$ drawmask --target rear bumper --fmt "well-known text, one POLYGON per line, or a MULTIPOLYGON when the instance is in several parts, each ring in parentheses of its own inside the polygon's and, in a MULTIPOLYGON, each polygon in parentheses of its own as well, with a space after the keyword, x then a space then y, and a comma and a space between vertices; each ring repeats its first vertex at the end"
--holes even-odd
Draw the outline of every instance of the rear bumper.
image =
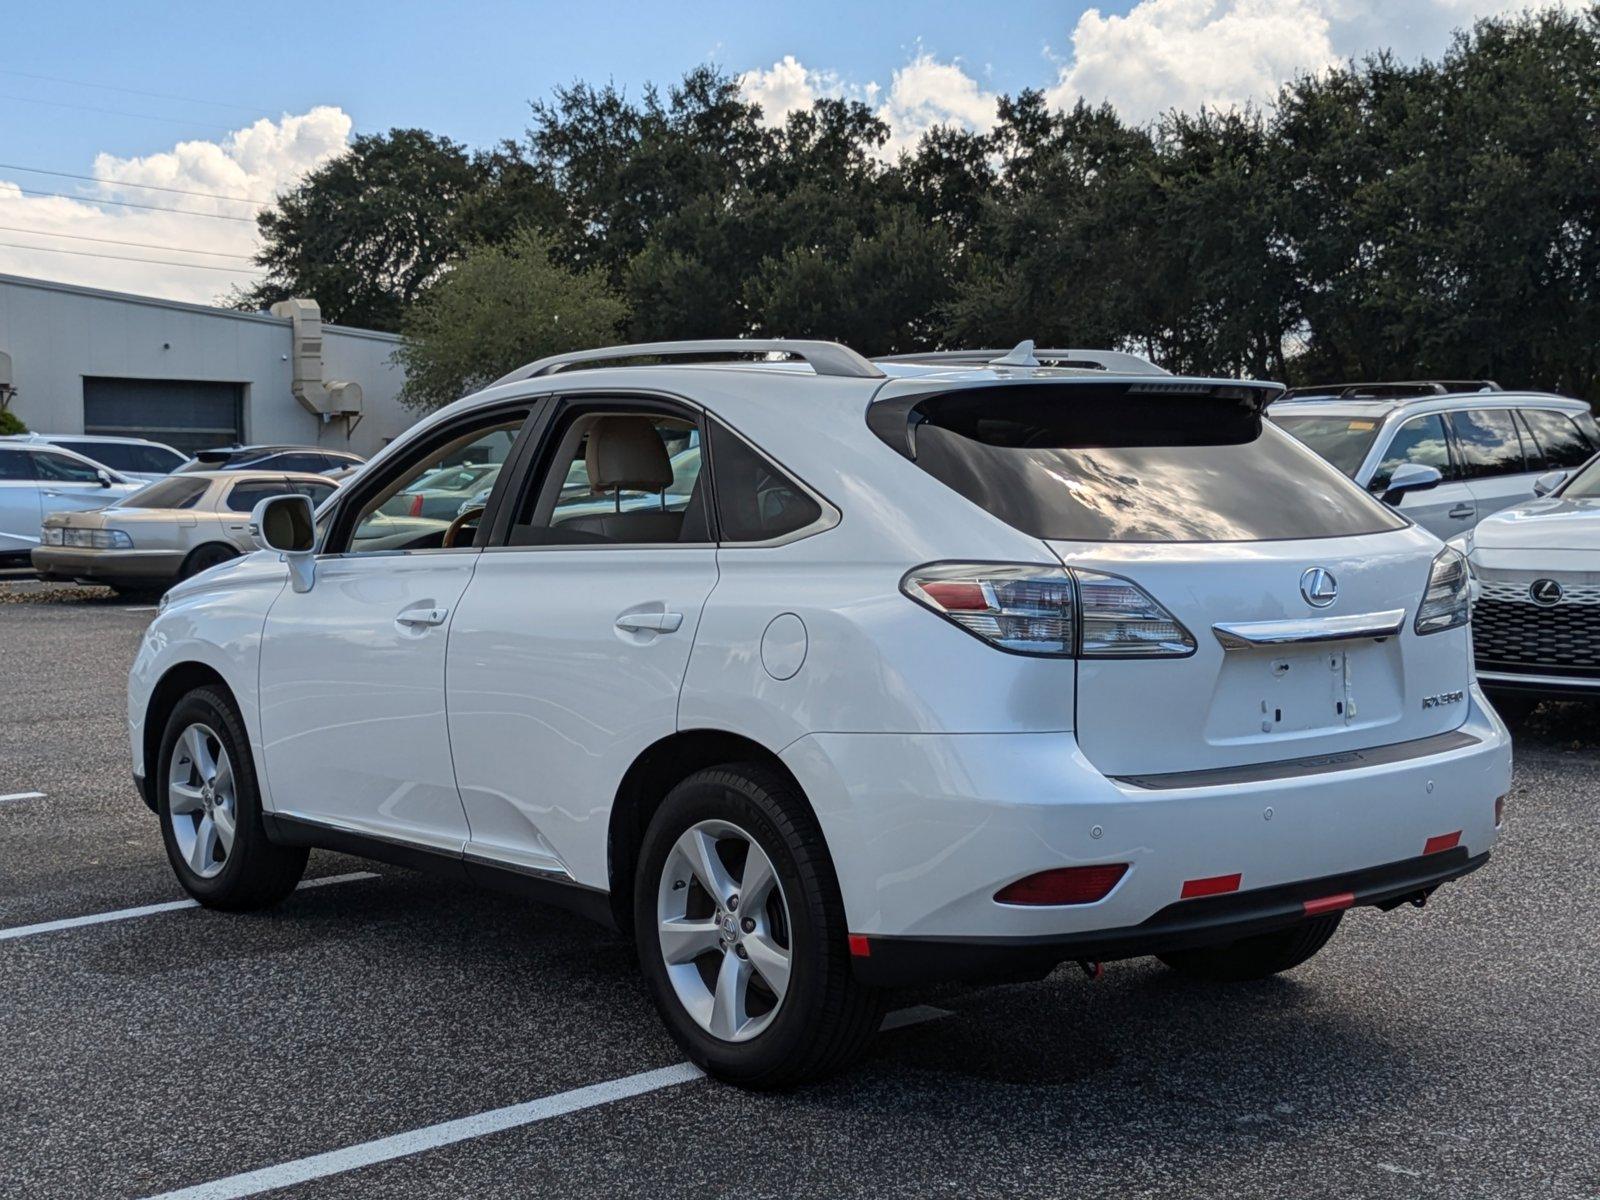
POLYGON ((1293 926, 1308 917, 1307 904, 1339 897, 1333 909, 1374 906, 1387 910, 1408 901, 1421 902, 1436 888, 1483 866, 1490 856, 1488 850, 1471 858, 1463 847, 1353 872, 1227 895, 1176 901, 1136 926, 1051 937, 987 939, 868 938, 853 962, 856 976, 869 985, 889 987, 948 981, 970 981, 1042 974, 1063 961, 1112 961, 1228 942, 1293 926))
POLYGON ((36 547, 31 552, 32 566, 45 579, 86 580, 156 585, 172 583, 182 565, 184 554, 180 551, 111 550, 53 547, 36 547))

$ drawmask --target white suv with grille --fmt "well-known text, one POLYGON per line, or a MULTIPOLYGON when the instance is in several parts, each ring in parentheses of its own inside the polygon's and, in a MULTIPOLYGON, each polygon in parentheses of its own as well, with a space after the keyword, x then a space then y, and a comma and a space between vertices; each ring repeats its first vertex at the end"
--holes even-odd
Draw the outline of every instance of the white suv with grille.
POLYGON ((1084 351, 963 352, 873 363, 834 343, 728 341, 614 348, 542 360, 435 414, 386 449, 314 515, 303 496, 266 499, 253 514, 262 551, 174 587, 144 640, 129 680, 132 760, 180 881, 202 904, 242 910, 275 902, 296 884, 311 846, 341 849, 521 891, 579 909, 630 933, 665 1022, 694 1061, 744 1086, 777 1087, 836 1070, 862 1051, 890 987, 1044 974, 1057 964, 1155 955, 1182 973, 1239 981, 1291 968, 1317 952, 1351 906, 1397 907, 1483 865, 1495 840, 1512 761, 1506 732, 1471 680, 1467 564, 1261 417, 1277 385, 1172 376, 1131 355, 1084 351), (502 462, 486 503, 440 517, 385 515, 386 503, 443 463, 502 462))

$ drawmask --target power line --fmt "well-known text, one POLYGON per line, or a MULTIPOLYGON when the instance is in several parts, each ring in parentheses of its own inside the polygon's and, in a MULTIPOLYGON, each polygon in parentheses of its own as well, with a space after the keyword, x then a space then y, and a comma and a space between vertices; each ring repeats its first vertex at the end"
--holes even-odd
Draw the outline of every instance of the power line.
MULTIPOLYGON (((255 225, 255 218, 192 211, 120 200, 100 199, 57 192, 38 190, 17 187, 17 191, 26 196, 63 198, 88 204, 103 205, 111 205, 201 218, 226 220, 255 225)), ((6 198, 3 189, 0 189, 0 199, 6 198)))
POLYGON ((271 206, 275 202, 248 197, 231 196, 220 194, 83 175, 6 163, 0 163, 0 170, 18 171, 99 183, 120 187, 129 187, 162 192, 251 204, 261 207, 271 206))
POLYGON ((0 99, 54 106, 106 115, 129 117, 170 124, 190 128, 198 127, 225 132, 234 132, 230 127, 214 123, 189 120, 74 103, 33 97, 0 94, 0 99))
POLYGON ((168 244, 142 242, 96 237, 89 235, 52 232, 29 228, 0 225, 0 231, 26 234, 35 236, 83 240, 114 245, 178 252, 189 254, 238 259, 248 262, 253 261, 251 255, 245 255, 189 249, 168 244))
POLYGON ((149 91, 29 72, 0 67, 0 74, 21 78, 124 93, 150 98, 162 99, 186 103, 204 104, 258 113, 268 106, 253 106, 232 102, 228 102, 149 91))
POLYGON ((0 246, 25 250, 63 254, 145 264, 210 270, 235 274, 248 273, 266 274, 265 269, 238 267, 233 268, 204 264, 196 264, 174 261, 105 254, 91 251, 83 251, 60 248, 41 247, 0 241, 0 246))

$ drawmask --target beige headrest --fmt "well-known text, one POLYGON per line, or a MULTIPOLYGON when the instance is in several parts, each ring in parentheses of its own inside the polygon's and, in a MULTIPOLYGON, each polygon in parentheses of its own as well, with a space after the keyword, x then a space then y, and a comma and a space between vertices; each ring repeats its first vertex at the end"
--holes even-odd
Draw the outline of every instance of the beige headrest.
POLYGON ((643 416, 605 416, 597 419, 588 434, 585 461, 590 487, 596 494, 607 493, 615 489, 656 492, 664 489, 673 482, 673 469, 663 442, 652 421, 643 416))

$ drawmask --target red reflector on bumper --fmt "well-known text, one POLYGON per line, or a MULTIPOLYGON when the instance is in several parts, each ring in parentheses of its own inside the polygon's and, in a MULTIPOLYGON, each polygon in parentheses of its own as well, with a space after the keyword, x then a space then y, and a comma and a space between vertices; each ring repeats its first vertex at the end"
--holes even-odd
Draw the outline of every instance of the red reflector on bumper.
POLYGON ((851 956, 856 957, 870 957, 871 953, 870 941, 866 935, 849 934, 848 939, 848 945, 851 956))
POLYGON ((1451 833, 1428 838, 1423 849, 1425 855, 1437 853, 1453 849, 1460 843, 1461 831, 1456 831, 1451 833))
POLYGON ((1184 899, 1230 893, 1238 890, 1241 883, 1242 873, 1229 874, 1185 881, 1182 886, 1180 897, 1184 899))
POLYGON ((1307 916, 1317 915, 1349 908, 1353 905, 1355 897, 1353 893, 1345 892, 1303 902, 1303 909, 1307 916))
POLYGON ((1128 868, 1128 864, 1118 863, 1052 869, 1034 874, 1007 885, 994 895, 995 902, 1022 905, 1045 905, 1052 906, 1091 903, 1101 900, 1116 886, 1128 868))

